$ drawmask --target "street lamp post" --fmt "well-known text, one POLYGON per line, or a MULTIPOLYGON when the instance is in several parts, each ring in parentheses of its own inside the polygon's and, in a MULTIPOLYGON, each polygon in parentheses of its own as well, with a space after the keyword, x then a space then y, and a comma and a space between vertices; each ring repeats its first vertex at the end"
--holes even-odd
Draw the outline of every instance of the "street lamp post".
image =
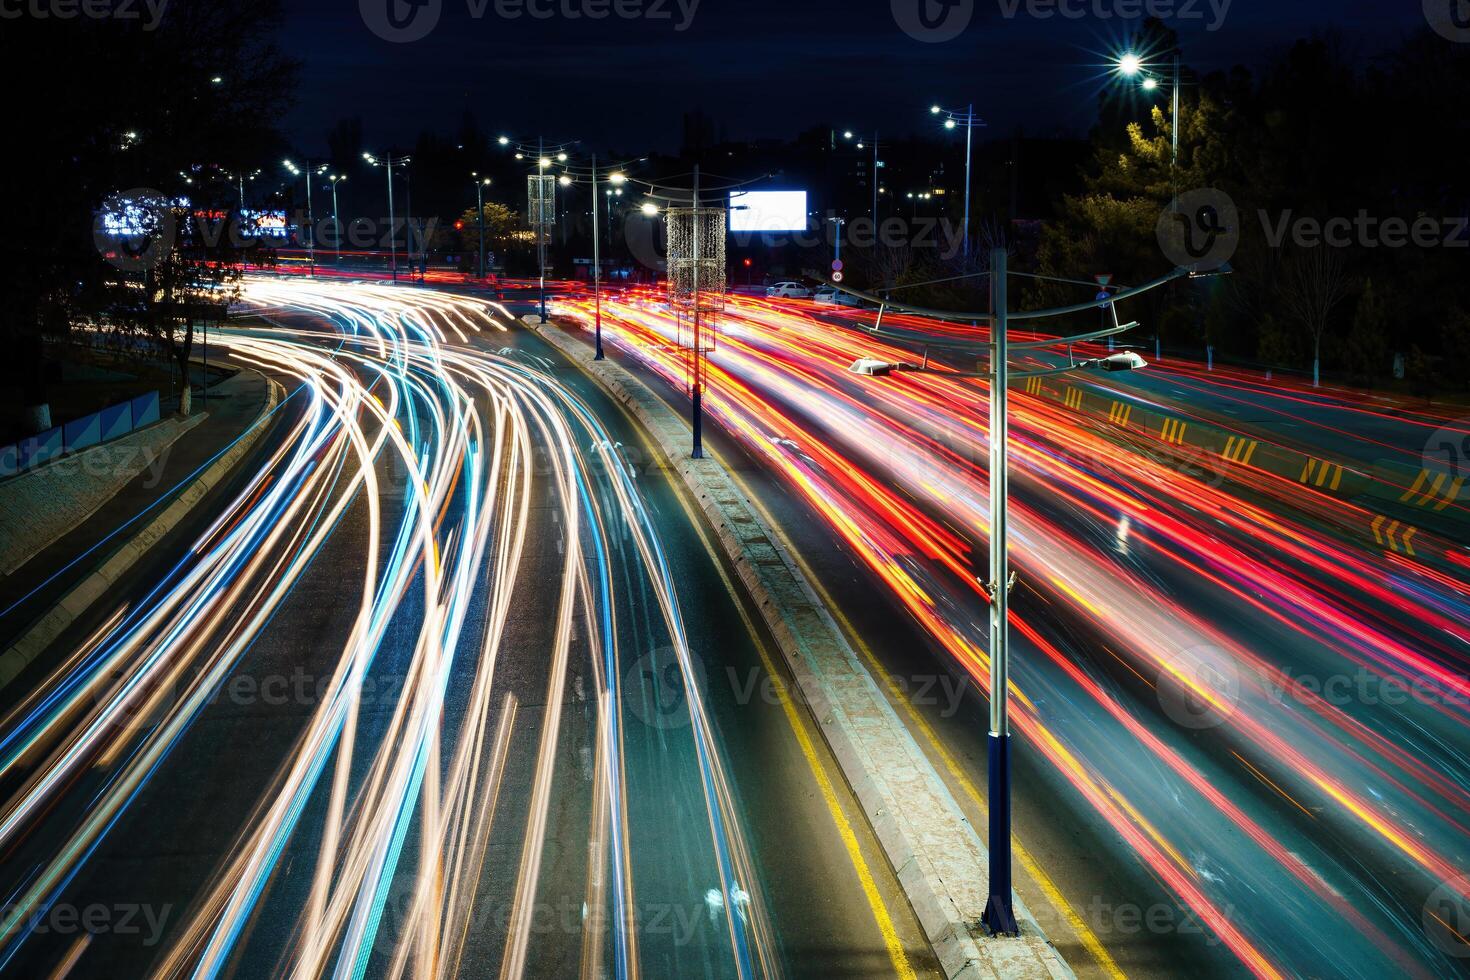
MULTIPOLYGON (((991 251, 990 271, 991 309, 989 313, 945 313, 941 319, 990 323, 992 337, 986 346, 990 358, 989 503, 990 558, 989 581, 985 588, 990 600, 990 712, 988 742, 988 803, 989 895, 981 921, 995 935, 1018 935, 1014 909, 1011 846, 1011 762, 1008 705, 1008 599, 1015 580, 1008 563, 1008 453, 1007 386, 1011 380, 1069 373, 1078 370, 1131 371, 1147 367, 1147 362, 1131 351, 1078 362, 1069 357, 1067 366, 1013 373, 1007 368, 1010 348, 1033 350, 1055 347, 1116 336, 1137 327, 1138 323, 1119 324, 1115 304, 1184 276, 1225 274, 1229 267, 1205 274, 1179 268, 1143 286, 1122 290, 1102 304, 1113 316, 1113 326, 1086 334, 1009 344, 1008 324, 1011 319, 1035 319, 1075 315, 1091 308, 1092 301, 1049 310, 1009 313, 1007 298, 1007 251, 1000 247, 991 251)), ((905 370, 928 370, 911 364, 891 363, 864 357, 854 362, 849 371, 870 376, 905 370)), ((935 316, 933 311, 910 307, 833 283, 835 288, 879 304, 879 321, 888 307, 925 316, 935 316)), ((873 333, 912 343, 922 338, 885 334, 880 326, 873 333)), ((954 378, 958 372, 945 371, 945 377, 954 378)))
MULTIPOLYGON (((312 201, 312 183, 314 176, 318 175, 326 169, 325 165, 314 171, 309 159, 304 174, 308 201, 307 230, 308 230, 307 243, 309 262, 309 275, 314 276, 315 272, 314 256, 315 234, 314 213, 312 201)), ((292 176, 301 176, 303 172, 296 167, 289 158, 282 161, 292 176)))
POLYGON ((1010 743, 1008 716, 1008 600, 1011 584, 1008 562, 1007 293, 1007 252, 1001 247, 991 252, 991 386, 989 430, 990 498, 990 728, 988 740, 989 860, 989 895, 983 921, 993 934, 1015 935, 1017 930, 1012 904, 1010 743))
POLYGON ((977 122, 983 127, 985 123, 976 118, 972 102, 963 112, 947 110, 936 104, 931 106, 931 115, 945 115, 944 128, 954 130, 962 121, 966 129, 966 154, 964 212, 962 222, 963 251, 966 258, 970 253, 970 235, 973 129, 977 122))
MULTIPOLYGON (((394 209, 392 171, 395 166, 403 168, 410 162, 410 158, 406 156, 399 156, 396 161, 390 152, 381 163, 385 170, 387 185, 389 212, 390 263, 393 282, 397 282, 395 213, 394 209)), ((361 155, 371 165, 375 166, 380 165, 378 160, 374 155, 365 152, 361 155)))
POLYGON ((333 207, 333 217, 336 260, 336 264, 340 266, 342 229, 338 208, 337 184, 348 178, 344 175, 332 174, 329 178, 332 193, 333 207))
MULTIPOLYGON (((879 171, 881 164, 879 157, 879 134, 875 129, 872 139, 873 152, 872 169, 872 219, 874 227, 874 234, 877 235, 878 213, 878 201, 879 171)), ((844 130, 843 135, 844 139, 853 140, 854 136, 853 130, 844 130)), ((863 150, 866 146, 862 140, 856 143, 857 150, 863 150)))
POLYGON ((491 183, 490 178, 478 178, 478 173, 472 173, 472 177, 476 177, 477 207, 477 220, 479 243, 479 277, 483 282, 486 278, 486 253, 483 196, 483 187, 491 183))
MULTIPOLYGON (((1171 59, 1171 146, 1170 169, 1171 199, 1170 210, 1178 210, 1178 191, 1175 183, 1179 142, 1181 71, 1180 53, 1176 48, 1171 59)), ((1126 52, 1118 58, 1115 64, 1115 70, 1124 76, 1131 78, 1141 75, 1140 87, 1146 92, 1153 92, 1158 86, 1158 80, 1140 56, 1131 52, 1126 52)), ((1155 334, 1155 359, 1161 360, 1161 335, 1156 327, 1155 334)))

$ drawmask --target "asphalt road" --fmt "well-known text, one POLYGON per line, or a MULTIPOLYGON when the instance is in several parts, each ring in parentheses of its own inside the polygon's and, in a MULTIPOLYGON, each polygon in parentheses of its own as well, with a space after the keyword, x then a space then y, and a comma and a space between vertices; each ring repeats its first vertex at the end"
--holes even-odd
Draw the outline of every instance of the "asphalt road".
MULTIPOLYGON (((1470 768, 1463 752, 1470 611, 1463 585, 1412 559, 1386 564, 1381 553, 1301 521, 1305 495, 1286 488, 1269 498, 1137 455, 1136 447, 1045 402, 1017 395, 1013 423, 1013 557, 1022 581, 1013 600, 1013 678, 1018 691, 1016 837, 1029 856, 1017 886, 1081 974, 1439 976, 1465 970, 1465 838, 1470 768)), ((903 359, 873 338, 835 327, 806 304, 735 301, 727 312, 711 362, 710 439, 776 518, 843 614, 915 731, 980 823, 984 781, 985 600, 974 584, 984 570, 984 387, 931 374, 861 379, 845 369, 860 354, 903 359)), ((655 296, 604 307, 604 337, 621 363, 634 365, 677 406, 681 367, 659 344, 674 328, 655 296)), ((1227 386, 1194 379, 1209 392, 1191 410, 1222 419, 1247 413, 1269 433, 1265 405, 1352 427, 1362 407, 1339 398, 1315 417, 1300 392, 1255 389, 1231 414, 1227 386)), ((586 302, 562 304, 565 315, 586 318, 586 302)))
POLYGON ((236 358, 279 378, 292 394, 273 429, 233 482, 74 626, 55 654, 4 693, 4 968, 24 974, 126 975, 199 967, 250 976, 295 969, 517 976, 933 975, 934 964, 893 877, 804 710, 781 697, 776 655, 700 525, 630 421, 584 377, 529 333, 473 302, 334 286, 307 293, 272 282, 251 290, 271 320, 242 323, 220 342, 236 358), (698 698, 688 698, 682 676, 703 677, 698 698))

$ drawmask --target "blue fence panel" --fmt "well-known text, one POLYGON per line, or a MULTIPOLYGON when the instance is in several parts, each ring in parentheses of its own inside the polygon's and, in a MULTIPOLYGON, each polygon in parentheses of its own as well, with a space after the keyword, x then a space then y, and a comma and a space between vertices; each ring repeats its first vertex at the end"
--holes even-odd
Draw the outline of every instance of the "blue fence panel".
POLYGON ((95 413, 67 423, 63 426, 64 434, 64 447, 69 453, 98 444, 101 440, 101 422, 100 413, 95 413))
POLYGON ((128 433, 132 428, 132 411, 130 401, 103 409, 99 414, 101 432, 100 440, 105 442, 119 437, 128 433))
POLYGON ((132 400, 132 425, 134 429, 157 422, 160 417, 159 396, 156 391, 139 397, 132 400))
POLYGON ((20 469, 32 468, 58 456, 63 452, 63 429, 57 427, 23 440, 19 443, 20 459, 20 469))

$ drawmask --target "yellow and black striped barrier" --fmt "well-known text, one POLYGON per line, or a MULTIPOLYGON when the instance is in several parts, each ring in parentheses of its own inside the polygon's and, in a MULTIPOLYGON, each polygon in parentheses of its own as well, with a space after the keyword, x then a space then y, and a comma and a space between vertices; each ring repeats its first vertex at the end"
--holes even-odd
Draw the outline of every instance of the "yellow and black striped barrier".
POLYGON ((1081 389, 1071 386, 1064 387, 1064 403, 1067 408, 1079 411, 1082 409, 1083 399, 1083 393, 1081 389))
POLYGON ((1221 453, 1228 460, 1243 465, 1250 465, 1259 445, 1258 441, 1236 436, 1228 436, 1225 446, 1221 453))
POLYGON ((1329 490, 1336 491, 1340 488, 1344 472, 1344 466, 1308 457, 1305 462, 1301 475, 1298 482, 1329 490))
POLYGON ((1167 444, 1182 445, 1188 428, 1187 423, 1182 420, 1164 417, 1162 420, 1160 432, 1160 439, 1167 444))
POLYGON ((1421 507, 1427 507, 1437 512, 1444 510, 1458 499, 1461 490, 1466 481, 1463 477, 1454 478, 1447 472, 1421 469, 1415 482, 1399 497, 1399 501, 1421 507))
POLYGON ((1129 404, 1123 402, 1113 401, 1109 410, 1109 421, 1117 425, 1125 427, 1127 426, 1132 415, 1133 407, 1129 404))

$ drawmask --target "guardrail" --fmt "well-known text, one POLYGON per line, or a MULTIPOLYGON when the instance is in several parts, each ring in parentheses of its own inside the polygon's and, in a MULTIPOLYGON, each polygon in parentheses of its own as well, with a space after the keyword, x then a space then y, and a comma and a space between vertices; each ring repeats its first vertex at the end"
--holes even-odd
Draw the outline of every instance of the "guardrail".
POLYGON ((0 478, 13 476, 65 455, 113 440, 160 420, 160 395, 154 391, 50 429, 10 445, 0 447, 0 478))

